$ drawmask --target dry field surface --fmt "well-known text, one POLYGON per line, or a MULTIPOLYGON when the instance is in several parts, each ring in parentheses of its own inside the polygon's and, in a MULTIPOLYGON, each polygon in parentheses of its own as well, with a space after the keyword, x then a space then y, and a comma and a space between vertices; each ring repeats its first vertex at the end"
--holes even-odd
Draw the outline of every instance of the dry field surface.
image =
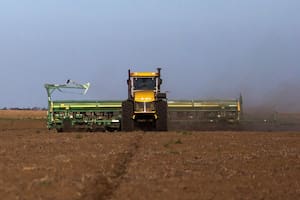
POLYGON ((46 115, 47 111, 43 111, 37 110, 38 111, 32 110, 0 110, 0 119, 42 119, 46 117, 46 115))
POLYGON ((2 111, 0 121, 0 199, 10 200, 53 199, 67 200, 136 199, 181 199, 300 199, 300 132, 231 132, 227 131, 203 132, 183 131, 158 133, 152 132, 114 133, 56 133, 45 128, 44 112, 27 114, 10 112, 8 117, 2 111), (20 120, 17 116, 22 116, 20 120))

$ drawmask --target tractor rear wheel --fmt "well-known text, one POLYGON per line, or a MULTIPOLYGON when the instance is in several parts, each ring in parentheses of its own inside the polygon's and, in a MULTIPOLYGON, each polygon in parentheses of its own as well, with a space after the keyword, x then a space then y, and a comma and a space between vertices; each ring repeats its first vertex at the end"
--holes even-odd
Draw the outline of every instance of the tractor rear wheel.
POLYGON ((122 102, 122 112, 121 129, 123 131, 127 131, 125 132, 133 131, 134 129, 134 120, 132 118, 134 110, 134 106, 133 101, 127 100, 122 102))
POLYGON ((63 120, 63 124, 62 129, 63 132, 70 132, 72 129, 72 120, 69 118, 67 118, 63 120))
POLYGON ((167 101, 160 100, 156 102, 156 110, 158 119, 156 121, 156 131, 167 131, 168 129, 168 120, 167 107, 168 109, 167 101))

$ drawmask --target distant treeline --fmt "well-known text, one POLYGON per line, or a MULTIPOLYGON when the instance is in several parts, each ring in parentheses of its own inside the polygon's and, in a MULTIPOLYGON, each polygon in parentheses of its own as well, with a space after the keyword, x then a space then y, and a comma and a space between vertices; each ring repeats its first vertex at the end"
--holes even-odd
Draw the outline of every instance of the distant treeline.
POLYGON ((10 108, 4 107, 0 109, 3 110, 47 110, 47 108, 43 107, 44 108, 38 107, 33 107, 29 108, 31 107, 26 108, 12 107, 10 108))

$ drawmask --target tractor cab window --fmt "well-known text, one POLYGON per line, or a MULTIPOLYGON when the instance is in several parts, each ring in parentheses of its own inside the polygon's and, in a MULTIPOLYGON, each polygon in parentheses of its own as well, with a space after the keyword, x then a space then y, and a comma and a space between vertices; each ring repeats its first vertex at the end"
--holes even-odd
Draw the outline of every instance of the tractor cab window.
POLYGON ((155 90, 156 84, 156 79, 154 78, 134 78, 133 81, 134 86, 134 90, 155 90))

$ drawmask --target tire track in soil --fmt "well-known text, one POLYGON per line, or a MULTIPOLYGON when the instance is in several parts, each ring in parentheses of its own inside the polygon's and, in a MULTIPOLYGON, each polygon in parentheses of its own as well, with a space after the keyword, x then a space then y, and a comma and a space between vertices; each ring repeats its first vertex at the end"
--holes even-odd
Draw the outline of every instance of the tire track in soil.
POLYGON ((116 190, 118 189, 123 178, 126 174, 127 173, 127 169, 133 157, 139 149, 141 140, 142 140, 143 136, 142 134, 137 134, 139 135, 136 135, 132 143, 129 144, 129 147, 127 151, 123 153, 119 154, 114 164, 114 168, 112 170, 112 175, 108 177, 106 177, 102 175, 97 175, 93 178, 83 192, 82 199, 89 200, 104 200, 111 199, 111 198, 116 190))

